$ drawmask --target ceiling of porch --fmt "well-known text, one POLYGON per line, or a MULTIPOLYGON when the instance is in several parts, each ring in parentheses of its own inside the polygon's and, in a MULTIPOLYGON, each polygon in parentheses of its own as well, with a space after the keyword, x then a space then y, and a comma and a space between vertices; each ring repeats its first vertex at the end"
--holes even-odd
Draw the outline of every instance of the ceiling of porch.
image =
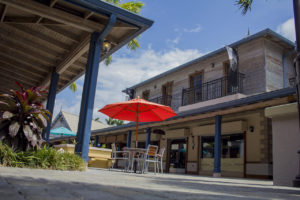
MULTIPOLYGON (((60 75, 58 86, 58 92, 66 87, 84 73, 87 61, 90 38, 92 32, 96 31, 101 32, 108 22, 110 13, 100 13, 81 5, 75 4, 77 0, 0 0, 0 93, 6 93, 11 89, 18 89, 14 81, 18 81, 26 87, 38 86, 42 85, 48 87, 50 83, 51 73, 54 67, 60 75)), ((119 14, 117 22, 109 34, 105 39, 110 42, 112 46, 109 52, 102 52, 101 59, 102 60, 124 45, 139 34, 151 26, 152 22, 128 12, 125 12, 135 17, 140 18, 150 24, 143 28, 125 20, 119 14)), ((124 10, 105 3, 110 8, 124 13, 124 10)))

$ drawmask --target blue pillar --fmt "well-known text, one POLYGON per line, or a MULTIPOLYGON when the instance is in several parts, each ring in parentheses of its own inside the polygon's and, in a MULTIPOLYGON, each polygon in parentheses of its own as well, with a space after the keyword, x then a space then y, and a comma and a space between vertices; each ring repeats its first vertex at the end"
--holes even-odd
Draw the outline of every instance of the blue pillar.
POLYGON ((93 32, 91 36, 88 59, 85 76, 84 85, 82 96, 80 114, 76 139, 77 143, 75 149, 75 153, 82 157, 87 163, 89 159, 88 157, 89 146, 91 131, 91 126, 95 95, 96 89, 98 72, 101 52, 103 40, 108 34, 114 25, 116 21, 116 15, 111 15, 108 23, 104 29, 101 33, 93 32))
POLYGON ((151 138, 151 134, 152 130, 151 128, 147 128, 147 130, 146 143, 145 148, 148 148, 148 145, 150 145, 151 138))
MULTIPOLYGON (((53 113, 55 102, 57 87, 59 78, 59 74, 56 72, 56 68, 53 68, 50 85, 48 96, 46 109, 52 113, 53 115, 53 113)), ((52 116, 49 117, 50 121, 51 122, 47 122, 47 126, 45 131, 44 131, 42 136, 45 141, 46 139, 47 144, 49 144, 49 138, 51 126, 52 116)))
POLYGON ((213 176, 216 177, 220 177, 221 175, 221 130, 222 116, 218 115, 216 116, 215 117, 215 135, 214 142, 215 140, 214 149, 214 167, 213 176))
POLYGON ((94 147, 98 147, 99 137, 100 136, 96 136, 95 139, 94 147))
POLYGON ((128 131, 127 140, 127 145, 125 146, 130 147, 131 147, 131 139, 132 131, 130 130, 128 131))

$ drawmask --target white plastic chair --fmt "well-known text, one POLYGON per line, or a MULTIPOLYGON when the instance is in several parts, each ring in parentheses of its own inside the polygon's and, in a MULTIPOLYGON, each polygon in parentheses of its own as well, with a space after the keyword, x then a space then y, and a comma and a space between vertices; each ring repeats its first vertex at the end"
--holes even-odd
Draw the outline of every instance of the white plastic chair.
POLYGON ((158 173, 159 171, 159 166, 160 164, 161 172, 162 174, 163 172, 163 157, 165 150, 165 148, 163 147, 161 148, 160 148, 158 153, 156 157, 157 161, 158 173))
POLYGON ((154 171, 156 174, 157 162, 157 155, 158 147, 154 145, 148 145, 148 147, 145 155, 144 156, 144 162, 142 174, 143 173, 146 171, 148 171, 149 163, 154 163, 154 171))
MULTIPOLYGON (((112 154, 111 161, 112 159, 112 164, 110 168, 111 169, 113 169, 115 164, 117 161, 118 160, 125 160, 123 161, 128 162, 129 152, 127 151, 118 151, 116 150, 116 146, 114 142, 111 146, 112 148, 112 154)), ((125 166, 124 170, 128 170, 126 168, 127 164, 125 162, 125 166)))

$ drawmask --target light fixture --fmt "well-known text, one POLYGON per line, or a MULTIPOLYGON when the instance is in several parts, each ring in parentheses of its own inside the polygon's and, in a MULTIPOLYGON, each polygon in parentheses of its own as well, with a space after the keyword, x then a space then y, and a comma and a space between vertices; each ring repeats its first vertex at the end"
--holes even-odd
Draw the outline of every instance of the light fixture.
POLYGON ((102 48, 104 52, 108 52, 111 48, 111 43, 107 40, 105 40, 102 45, 102 48))
POLYGON ((249 128, 250 132, 254 132, 254 126, 250 126, 249 128))

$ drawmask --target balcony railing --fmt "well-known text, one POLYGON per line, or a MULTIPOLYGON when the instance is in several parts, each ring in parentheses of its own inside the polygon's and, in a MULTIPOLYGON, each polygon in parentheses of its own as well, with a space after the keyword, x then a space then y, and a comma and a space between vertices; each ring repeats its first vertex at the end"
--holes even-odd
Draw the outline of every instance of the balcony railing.
POLYGON ((164 105, 171 106, 172 98, 172 96, 170 95, 165 95, 167 96, 162 96, 155 98, 149 99, 149 101, 160 104, 164 105))
POLYGON ((243 81, 246 75, 239 73, 236 81, 233 81, 226 76, 203 84, 196 87, 189 88, 183 89, 182 94, 182 106, 183 106, 200 102, 218 98, 238 93, 242 93, 243 91, 243 81))

